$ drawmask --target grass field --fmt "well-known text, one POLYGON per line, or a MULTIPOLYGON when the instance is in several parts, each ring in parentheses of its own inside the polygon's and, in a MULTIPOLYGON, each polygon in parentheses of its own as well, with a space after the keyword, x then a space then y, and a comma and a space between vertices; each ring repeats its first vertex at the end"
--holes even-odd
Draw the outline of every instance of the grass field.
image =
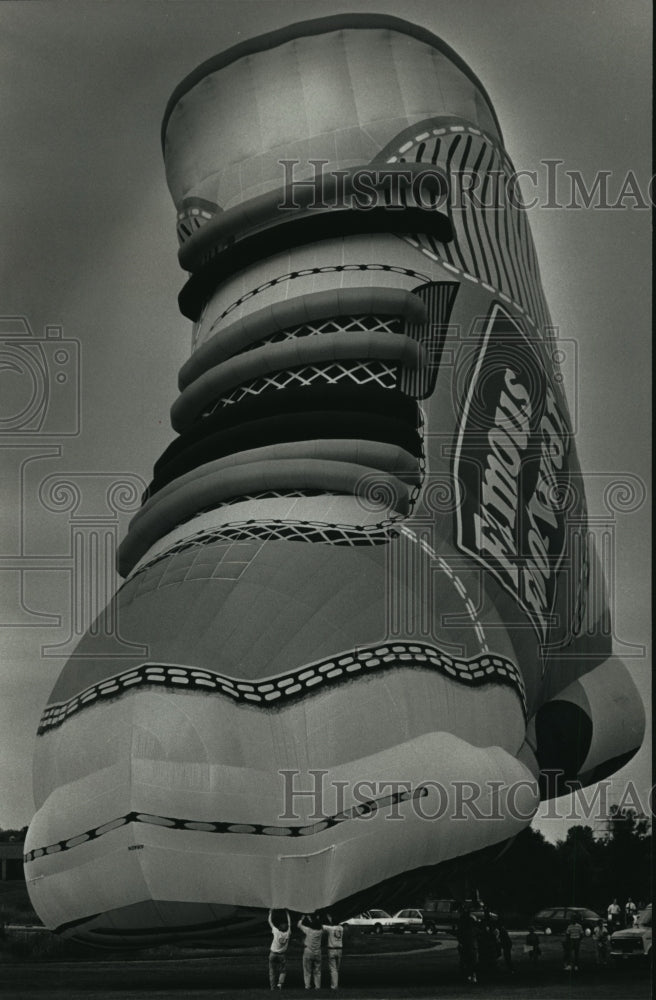
MULTIPOLYGON (((646 1000, 650 995, 650 969, 644 964, 631 961, 601 969, 595 965, 592 942, 584 941, 579 972, 575 975, 563 971, 561 940, 545 937, 539 966, 533 967, 522 952, 523 935, 514 936, 514 972, 510 974, 501 966, 472 986, 461 981, 455 940, 446 936, 415 935, 372 937, 352 932, 346 941, 339 994, 345 1000, 391 1000, 413 998, 456 1000, 483 995, 498 1000, 646 1000)), ((29 1000, 52 997, 62 1000, 132 1000, 136 998, 193 1000, 212 997, 258 1000, 270 992, 267 985, 268 937, 257 940, 235 940, 221 949, 183 949, 170 946, 147 952, 95 956, 93 960, 78 955, 75 961, 24 962, 6 953, 0 966, 0 994, 4 1000, 29 1000)), ((288 957, 288 978, 284 993, 299 993, 303 990, 300 941, 293 940, 288 957)), ((329 997, 333 994, 326 988, 312 995, 329 997)))

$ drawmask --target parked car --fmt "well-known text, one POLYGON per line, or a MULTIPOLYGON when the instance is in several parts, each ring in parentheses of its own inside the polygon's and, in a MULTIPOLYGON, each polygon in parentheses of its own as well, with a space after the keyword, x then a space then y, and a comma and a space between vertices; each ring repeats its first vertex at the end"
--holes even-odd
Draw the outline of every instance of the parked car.
POLYGON ((601 918, 599 914, 589 908, 579 907, 552 907, 541 910, 532 918, 531 923, 534 927, 548 933, 563 933, 576 916, 586 932, 591 932, 601 918))
POLYGON ((386 911, 379 909, 371 909, 342 922, 345 924, 360 929, 365 933, 370 933, 381 934, 392 929, 393 919, 386 911))
POLYGON ((412 933, 416 933, 424 930, 424 919, 421 909, 411 908, 398 911, 392 918, 391 931, 398 933, 404 933, 406 930, 412 933))
POLYGON ((613 933, 610 938, 611 956, 615 961, 621 961, 631 958, 650 958, 652 947, 652 909, 651 904, 639 913, 636 924, 632 927, 613 933))
POLYGON ((457 925, 460 913, 458 901, 454 899, 440 899, 438 900, 429 900, 423 912, 425 930, 430 934, 434 934, 439 931, 448 932, 454 931, 457 925))
MULTIPOLYGON (((448 933, 455 933, 461 916, 462 903, 454 899, 445 899, 441 900, 429 900, 423 911, 424 928, 428 934, 435 934, 440 931, 448 933)), ((485 914, 482 905, 477 901, 469 900, 465 901, 475 919, 482 920, 485 914)), ((496 921, 499 916, 495 913, 490 912, 490 917, 496 921)))

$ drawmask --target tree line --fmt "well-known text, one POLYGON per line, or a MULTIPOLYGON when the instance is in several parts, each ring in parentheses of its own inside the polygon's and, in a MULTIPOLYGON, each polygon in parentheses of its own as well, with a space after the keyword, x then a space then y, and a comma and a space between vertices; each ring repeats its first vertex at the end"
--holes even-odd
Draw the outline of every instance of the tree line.
POLYGON ((541 908, 552 906, 586 906, 605 916, 610 902, 616 897, 622 906, 629 896, 636 902, 651 903, 651 888, 652 836, 650 819, 640 816, 633 810, 611 806, 606 829, 600 837, 588 826, 573 826, 568 829, 565 839, 552 844, 537 830, 530 827, 522 831, 497 861, 477 871, 473 879, 481 899, 500 912, 521 914, 529 916, 541 908))

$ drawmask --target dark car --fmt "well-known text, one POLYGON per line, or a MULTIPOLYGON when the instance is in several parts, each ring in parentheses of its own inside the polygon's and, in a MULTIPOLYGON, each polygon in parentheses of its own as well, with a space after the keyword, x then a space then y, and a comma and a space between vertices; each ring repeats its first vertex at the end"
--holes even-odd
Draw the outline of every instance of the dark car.
MULTIPOLYGON (((427 933, 432 934, 439 932, 456 933, 464 903, 454 899, 444 899, 442 900, 429 900, 423 911, 424 927, 427 933)), ((479 902, 469 900, 465 902, 476 920, 482 921, 485 915, 485 911, 479 902)), ((489 913, 490 919, 497 921, 497 913, 489 913)))
POLYGON ((554 907, 541 910, 533 917, 531 923, 534 927, 547 933, 563 933, 576 917, 585 930, 591 932, 601 918, 599 914, 589 908, 579 907, 554 907))
POLYGON ((454 930, 459 918, 459 902, 453 899, 430 900, 423 911, 424 925, 426 931, 430 934, 434 934, 440 931, 444 931, 449 932, 454 930))

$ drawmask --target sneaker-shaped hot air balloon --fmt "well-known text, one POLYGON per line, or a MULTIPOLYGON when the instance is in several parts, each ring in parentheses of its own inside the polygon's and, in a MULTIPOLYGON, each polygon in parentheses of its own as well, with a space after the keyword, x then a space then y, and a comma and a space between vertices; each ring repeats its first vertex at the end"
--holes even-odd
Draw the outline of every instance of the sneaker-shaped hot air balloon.
POLYGON ((177 212, 180 263, 189 276, 180 296, 181 312, 193 322, 191 354, 181 370, 171 421, 177 436, 155 464, 153 477, 118 555, 123 582, 113 602, 122 637, 148 651, 125 659, 93 655, 93 635, 86 636, 58 679, 39 725, 35 766, 37 809, 26 842, 26 871, 32 900, 46 926, 101 944, 138 943, 232 927, 261 918, 270 906, 306 912, 329 906, 338 917, 398 896, 443 866, 497 850, 531 821, 541 797, 554 792, 544 774, 592 782, 615 770, 639 748, 644 726, 640 697, 625 667, 612 653, 608 609, 599 598, 599 566, 590 542, 582 483, 533 242, 495 112, 478 78, 446 44, 424 29, 395 17, 333 15, 247 40, 202 65, 177 87, 165 112, 163 142, 167 179, 177 212))

